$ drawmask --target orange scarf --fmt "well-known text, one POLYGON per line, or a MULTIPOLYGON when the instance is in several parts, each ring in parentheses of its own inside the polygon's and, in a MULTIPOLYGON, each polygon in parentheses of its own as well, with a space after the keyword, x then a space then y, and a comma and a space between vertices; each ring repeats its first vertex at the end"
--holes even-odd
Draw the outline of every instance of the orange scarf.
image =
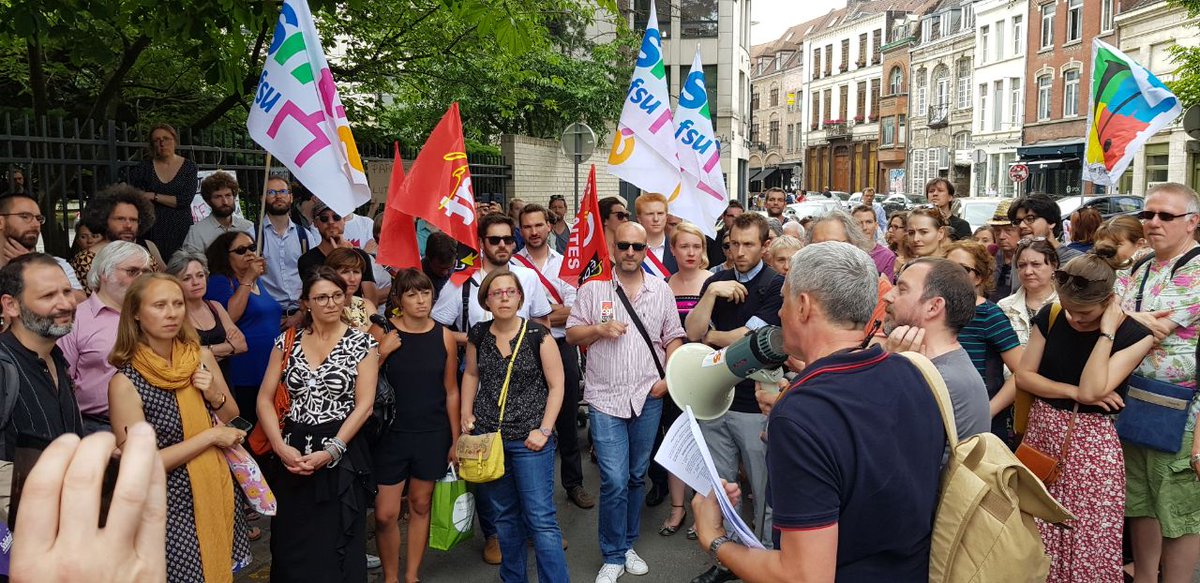
MULTIPOLYGON (((233 484, 227 461, 217 447, 211 447, 186 463, 193 498, 194 516, 205 581, 209 583, 232 581, 232 555, 234 524, 234 497, 233 484)), ((132 358, 132 367, 154 388, 175 392, 185 440, 194 437, 213 426, 201 392, 192 385, 192 376, 200 365, 200 350, 198 345, 176 341, 173 345, 170 363, 144 344, 139 344, 132 358)))

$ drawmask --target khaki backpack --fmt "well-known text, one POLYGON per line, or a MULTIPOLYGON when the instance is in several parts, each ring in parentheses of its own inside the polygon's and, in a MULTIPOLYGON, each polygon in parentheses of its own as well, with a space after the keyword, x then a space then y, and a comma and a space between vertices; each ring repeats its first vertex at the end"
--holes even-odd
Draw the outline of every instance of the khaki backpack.
POLYGON ((941 487, 932 536, 929 569, 929 583, 1005 583, 1044 582, 1050 566, 1034 517, 1056 524, 1075 518, 1050 496, 1042 482, 1027 469, 998 437, 990 433, 981 433, 959 443, 949 395, 943 379, 929 359, 917 353, 907 352, 902 354, 920 369, 935 396, 949 442, 951 453, 942 474, 941 487))

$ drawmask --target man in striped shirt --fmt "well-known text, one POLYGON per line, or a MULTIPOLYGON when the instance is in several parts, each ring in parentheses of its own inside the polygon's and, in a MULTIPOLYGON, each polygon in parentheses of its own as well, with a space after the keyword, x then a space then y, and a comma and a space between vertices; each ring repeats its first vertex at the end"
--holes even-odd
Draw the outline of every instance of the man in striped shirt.
POLYGON ((662 279, 648 276, 641 268, 647 251, 646 232, 639 223, 628 222, 616 227, 614 245, 618 253, 614 281, 592 281, 581 286, 567 323, 567 341, 574 345, 589 347, 584 396, 589 405, 592 436, 601 476, 599 541, 604 563, 595 583, 613 583, 627 571, 638 576, 648 572, 648 566, 632 548, 639 535, 642 491, 667 387, 661 371, 673 351, 682 344, 685 334, 678 317, 672 291, 662 279))

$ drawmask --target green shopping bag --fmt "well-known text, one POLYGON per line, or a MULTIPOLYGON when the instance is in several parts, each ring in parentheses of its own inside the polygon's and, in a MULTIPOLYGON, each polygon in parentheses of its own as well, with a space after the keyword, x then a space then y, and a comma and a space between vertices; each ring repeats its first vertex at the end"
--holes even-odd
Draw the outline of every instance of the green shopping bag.
POLYGON ((452 464, 446 476, 435 483, 431 508, 429 547, 438 550, 447 551, 472 537, 475 512, 475 497, 468 489, 468 483, 459 478, 452 464))

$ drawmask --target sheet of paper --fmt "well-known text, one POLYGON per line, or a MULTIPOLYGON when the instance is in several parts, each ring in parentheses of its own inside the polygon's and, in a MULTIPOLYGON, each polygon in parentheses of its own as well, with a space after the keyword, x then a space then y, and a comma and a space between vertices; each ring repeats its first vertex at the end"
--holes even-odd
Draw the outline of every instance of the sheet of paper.
POLYGON ((654 460, 702 495, 706 496, 715 490, 721 494, 716 497, 724 518, 731 526, 734 535, 745 545, 751 548, 762 549, 762 544, 742 519, 725 494, 720 479, 699 426, 690 407, 686 407, 685 414, 679 417, 668 430, 661 447, 654 460))

